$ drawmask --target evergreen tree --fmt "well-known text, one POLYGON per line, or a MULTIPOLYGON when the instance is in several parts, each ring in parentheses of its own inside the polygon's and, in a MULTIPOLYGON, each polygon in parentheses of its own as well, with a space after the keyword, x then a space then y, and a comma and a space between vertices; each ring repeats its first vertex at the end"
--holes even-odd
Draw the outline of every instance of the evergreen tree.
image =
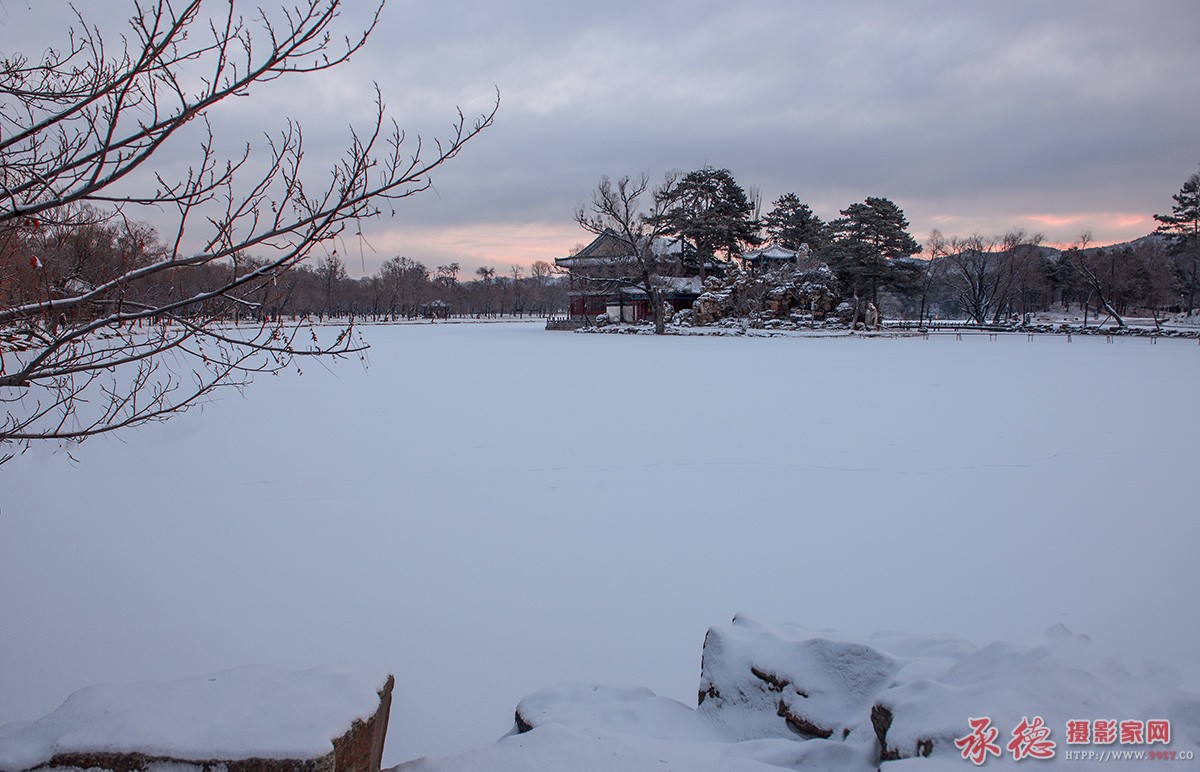
POLYGON ((1187 312, 1190 316, 1195 308, 1196 295, 1200 285, 1200 172, 1191 175, 1182 187, 1179 193, 1173 196, 1175 202, 1170 215, 1153 215, 1159 222, 1158 232, 1167 236, 1171 242, 1171 252, 1174 259, 1175 272, 1187 306, 1187 312))
POLYGON ((769 237, 777 241, 786 249, 797 250, 802 244, 806 244, 816 252, 824 248, 825 236, 825 223, 813 213, 809 206, 801 202, 794 193, 786 193, 774 201, 774 207, 763 219, 763 224, 769 237))
POLYGON ((657 195, 660 211, 656 224, 664 234, 680 237, 695 245, 701 278, 705 276, 705 263, 719 252, 729 257, 740 254, 743 248, 761 243, 757 233, 759 223, 753 218, 754 210, 744 190, 734 179, 729 170, 705 167, 685 175, 676 182, 663 188, 657 195))
POLYGON ((907 287, 896 283, 908 274, 897 270, 894 261, 920 252, 920 246, 907 231, 909 224, 902 211, 895 203, 886 198, 869 197, 863 202, 853 204, 841 212, 842 217, 829 224, 834 237, 833 242, 827 252, 827 258, 845 286, 850 288, 857 303, 865 295, 878 306, 878 291, 881 286, 892 286, 899 291, 906 291, 907 287))

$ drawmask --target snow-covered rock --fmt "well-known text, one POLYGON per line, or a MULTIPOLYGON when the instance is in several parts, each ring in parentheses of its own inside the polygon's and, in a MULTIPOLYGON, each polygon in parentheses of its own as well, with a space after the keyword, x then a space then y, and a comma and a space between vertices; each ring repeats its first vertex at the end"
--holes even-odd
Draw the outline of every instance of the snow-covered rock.
POLYGON ((393 772, 527 772, 531 770, 582 770, 616 772, 677 769, 692 772, 766 772, 771 769, 864 770, 873 768, 867 748, 825 741, 798 743, 786 736, 739 741, 706 714, 642 688, 612 687, 570 683, 538 691, 519 702, 516 728, 494 746, 443 759, 419 759, 399 765, 393 772))
POLYGON ((41 766, 113 769, 143 769, 150 765, 190 763, 238 768, 238 763, 254 759, 255 769, 282 771, 296 769, 368 772, 379 769, 391 699, 392 677, 381 670, 342 667, 324 667, 295 672, 265 666, 245 667, 177 681, 93 686, 74 692, 57 710, 36 721, 13 723, 0 727, 0 772, 18 772, 41 766))
POLYGON ((1184 688, 1180 675, 1166 668, 1131 668, 1091 654, 1088 640, 1059 625, 1047 632, 1047 644, 1030 648, 997 642, 980 648, 955 636, 882 633, 858 639, 827 630, 814 630, 794 625, 769 625, 738 616, 731 624, 713 627, 705 638, 698 707, 694 709, 644 689, 565 684, 534 693, 517 705, 515 729, 492 747, 440 760, 420 759, 400 765, 396 772, 448 772, 548 769, 629 770, 660 769, 723 770, 808 769, 845 770, 850 772, 961 769, 966 762, 955 740, 971 733, 969 718, 987 717, 996 730, 1001 755, 988 757, 988 766, 1010 767, 1018 762, 1006 744, 1023 719, 1041 718, 1057 748, 1057 758, 1077 770, 1090 768, 1065 752, 1110 747, 1065 743, 1067 721, 1170 721, 1171 741, 1162 745, 1118 746, 1122 750, 1166 750, 1195 754, 1200 746, 1200 696, 1184 688))
POLYGON ((699 697, 701 710, 745 739, 792 730, 804 737, 845 739, 868 716, 874 700, 901 667, 901 662, 866 644, 842 640, 807 631, 781 632, 739 617, 730 625, 710 629, 704 643, 699 697))
POLYGON ((730 318, 777 320, 789 318, 794 311, 806 315, 809 321, 823 320, 838 303, 837 279, 825 263, 802 271, 790 265, 762 271, 735 269, 723 277, 711 277, 704 284, 702 293, 693 304, 691 321, 697 325, 713 325, 730 318))
POLYGON ((827 737, 853 743, 875 742, 879 758, 884 761, 920 756, 962 756, 954 741, 968 733, 968 717, 988 716, 1005 738, 1026 717, 1041 716, 1060 746, 1068 720, 1170 720, 1176 736, 1192 746, 1199 731, 1200 697, 1181 689, 1181 675, 1169 669, 1151 667, 1137 674, 1121 664, 1089 655, 1087 636, 1076 636, 1060 625, 1047 632, 1047 644, 1031 648, 996 642, 980 649, 956 637, 877 634, 861 641, 792 625, 771 626, 739 617, 731 625, 713 628, 707 636, 703 657, 700 711, 708 711, 715 720, 767 734, 786 724, 801 737, 827 737))

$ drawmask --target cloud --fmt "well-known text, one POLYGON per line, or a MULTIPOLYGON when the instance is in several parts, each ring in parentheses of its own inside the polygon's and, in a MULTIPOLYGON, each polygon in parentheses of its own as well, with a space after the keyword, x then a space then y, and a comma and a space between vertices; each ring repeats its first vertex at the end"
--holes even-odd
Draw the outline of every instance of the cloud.
MULTIPOLYGON (((367 48, 348 65, 318 76, 279 81, 219 112, 224 140, 257 136, 290 114, 303 120, 310 154, 315 163, 332 159, 346 140, 348 123, 369 119, 374 82, 401 126, 428 141, 445 134, 459 107, 470 114, 486 109, 498 87, 503 101, 496 124, 433 176, 434 190, 404 202, 397 220, 366 224, 368 238, 386 244, 399 232, 428 234, 395 244, 432 263, 456 249, 485 260, 484 253, 545 254, 547 234, 562 226, 562 253, 572 245, 572 213, 590 194, 600 176, 694 169, 706 164, 729 168, 743 185, 760 190, 765 203, 792 190, 826 218, 869 195, 889 196, 904 208, 919 239, 935 226, 947 232, 995 232, 1019 225, 1045 229, 1050 240, 1071 240, 1083 226, 1114 240, 1142 236, 1200 159, 1200 47, 1195 45, 1200 6, 1191 0, 966 3, 946 1, 824 3, 775 0, 745 4, 682 0, 651 4, 622 0, 595 6, 522 0, 501 4, 476 0, 435 4, 390 2, 367 48)), ((10 6, 0 41, 35 18, 29 29, 51 30, 50 10, 10 6)), ((342 20, 348 30, 367 22, 365 6, 345 6, 342 20)), ((97 2, 82 4, 83 13, 100 12, 97 2)))
POLYGON ((351 244, 346 251, 349 269, 359 274, 375 272, 383 261, 395 256, 410 256, 431 268, 452 262, 460 262, 468 273, 480 266, 493 267, 505 274, 514 265, 526 267, 537 261, 553 262, 555 258, 568 255, 573 246, 590 239, 574 222, 503 223, 473 223, 457 226, 431 226, 390 224, 375 231, 369 238, 368 250, 360 250, 357 244, 351 244))

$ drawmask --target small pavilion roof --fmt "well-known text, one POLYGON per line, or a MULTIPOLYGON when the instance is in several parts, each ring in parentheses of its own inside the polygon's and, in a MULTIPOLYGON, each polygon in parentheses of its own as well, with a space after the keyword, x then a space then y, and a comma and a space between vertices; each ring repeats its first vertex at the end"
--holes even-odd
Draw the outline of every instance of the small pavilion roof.
POLYGON ((777 242, 772 242, 762 248, 750 251, 742 254, 741 258, 749 262, 767 262, 776 261, 781 262, 796 261, 798 252, 784 247, 777 242))

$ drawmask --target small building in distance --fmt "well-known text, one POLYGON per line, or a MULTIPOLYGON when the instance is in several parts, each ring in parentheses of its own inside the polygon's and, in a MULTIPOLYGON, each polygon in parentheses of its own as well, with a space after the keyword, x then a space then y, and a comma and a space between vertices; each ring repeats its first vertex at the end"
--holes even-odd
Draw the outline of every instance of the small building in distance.
MULTIPOLYGON (((638 262, 625 241, 611 231, 605 231, 575 254, 555 260, 556 266, 567 272, 569 278, 568 293, 570 319, 583 321, 606 315, 613 321, 635 323, 650 319, 652 315, 646 290, 641 284, 638 262)), ((665 297, 675 311, 690 308, 692 303, 702 292, 698 268, 691 245, 680 239, 659 238, 654 241, 651 248, 658 261, 657 272, 665 290, 665 297)), ((718 267, 710 263, 710 272, 718 267)))
POLYGON ((815 267, 816 263, 811 259, 811 251, 807 245, 801 245, 800 249, 794 250, 783 246, 776 241, 772 241, 762 247, 742 254, 740 258, 744 265, 755 269, 772 268, 779 267, 790 264, 801 269, 807 269, 815 267))
POLYGON ((451 305, 440 299, 436 299, 428 303, 419 305, 419 314, 424 318, 432 320, 441 319, 448 319, 452 309, 451 305))

